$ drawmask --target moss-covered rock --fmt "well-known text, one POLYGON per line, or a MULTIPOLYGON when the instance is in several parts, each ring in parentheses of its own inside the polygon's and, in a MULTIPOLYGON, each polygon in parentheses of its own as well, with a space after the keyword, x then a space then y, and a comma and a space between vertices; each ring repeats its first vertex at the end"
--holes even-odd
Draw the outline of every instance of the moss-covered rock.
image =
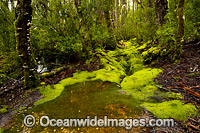
POLYGON ((99 79, 103 81, 108 81, 112 82, 117 83, 119 84, 120 82, 120 78, 123 72, 121 70, 121 73, 120 72, 120 71, 115 70, 109 71, 111 70, 102 69, 100 70, 99 70, 93 73, 97 74, 95 75, 97 76, 93 79, 91 80, 98 80, 99 79))
POLYGON ((126 91, 127 93, 128 94, 137 99, 142 100, 148 100, 148 97, 154 96, 154 93, 157 89, 154 82, 153 83, 153 78, 154 78, 163 70, 157 69, 145 68, 141 70, 136 72, 130 76, 125 77, 121 83, 122 90, 126 91))
POLYGON ((157 69, 145 68, 141 70, 134 73, 133 75, 125 77, 121 84, 122 89, 127 90, 136 89, 140 90, 138 89, 143 89, 141 88, 151 83, 153 83, 153 78, 154 78, 161 72, 163 71, 159 69, 157 69))
POLYGON ((65 87, 60 84, 55 84, 57 85, 51 85, 53 86, 49 85, 48 85, 45 87, 39 87, 40 91, 40 93, 46 98, 41 99, 33 104, 37 105, 40 104, 41 104, 48 101, 52 100, 59 96, 64 89, 64 88, 65 87))
POLYGON ((193 105, 191 103, 185 104, 182 101, 178 100, 174 100, 172 101, 167 101, 160 103, 143 103, 141 106, 145 107, 147 110, 151 112, 155 115, 160 118, 173 118, 179 120, 183 120, 183 121, 187 120, 188 117, 192 117, 197 115, 198 113, 198 109, 193 105))

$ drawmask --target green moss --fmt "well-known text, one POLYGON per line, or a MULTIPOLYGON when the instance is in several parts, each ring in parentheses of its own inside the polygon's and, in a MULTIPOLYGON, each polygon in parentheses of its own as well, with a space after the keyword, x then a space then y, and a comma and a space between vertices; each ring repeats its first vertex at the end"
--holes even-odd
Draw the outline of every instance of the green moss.
POLYGON ((118 55, 118 51, 117 50, 115 51, 110 51, 108 52, 108 56, 114 56, 118 55))
POLYGON ((141 58, 137 57, 135 57, 131 58, 128 62, 130 65, 130 72, 133 73, 135 72, 143 69, 143 60, 141 58))
POLYGON ((0 129, 0 133, 3 133, 3 129, 1 127, 0 129))
POLYGON ((86 64, 90 65, 89 64, 94 60, 92 58, 88 60, 86 60, 86 64))
POLYGON ((66 86, 81 82, 88 81, 90 79, 94 78, 96 76, 95 73, 86 71, 80 71, 82 72, 77 72, 73 74, 73 77, 65 79, 61 81, 60 80, 60 84, 63 86, 66 86))
POLYGON ((56 68, 55 71, 59 71, 63 68, 62 67, 60 68, 56 68))
POLYGON ((102 69, 100 70, 99 70, 93 73, 97 74, 95 75, 97 76, 93 79, 91 80, 98 80, 99 79, 103 81, 107 81, 114 82, 119 84, 120 82, 120 78, 121 76, 120 71, 115 70, 109 71, 111 70, 102 69))
POLYGON ((198 113, 198 109, 193 105, 189 103, 188 104, 184 104, 182 101, 178 100, 174 100, 172 101, 168 101, 160 103, 145 103, 141 105, 147 109, 147 110, 151 112, 155 115, 160 118, 173 118, 179 120, 183 120, 183 121, 187 120, 188 117, 193 117, 197 115, 198 113))
POLYGON ((150 84, 146 86, 144 86, 144 87, 140 89, 126 90, 128 94, 129 94, 135 99, 137 99, 143 101, 149 101, 150 99, 148 98, 154 96, 154 93, 157 89, 154 84, 150 84))
POLYGON ((132 66, 131 64, 130 71, 132 73, 133 73, 143 69, 144 65, 143 67, 143 64, 133 64, 132 66))
POLYGON ((60 85, 62 84, 57 84, 52 86, 50 85, 49 85, 45 87, 39 87, 40 91, 40 93, 46 98, 41 99, 33 104, 37 105, 54 99, 59 96, 64 89, 64 86, 60 85))
POLYGON ((56 71, 52 71, 53 74, 56 74, 56 71))
POLYGON ((8 110, 8 106, 6 105, 2 105, 0 111, 2 113, 7 113, 8 112, 7 108, 8 110))
POLYGON ((155 78, 161 71, 162 70, 158 69, 145 68, 141 70, 134 73, 133 75, 125 77, 121 83, 122 90, 126 91, 128 95, 129 94, 133 96, 131 97, 133 97, 140 100, 149 100, 148 96, 149 97, 155 96, 154 95, 154 93, 157 89, 154 82, 153 83, 153 78, 155 78))
POLYGON ((183 99, 183 95, 182 97, 181 93, 180 93, 166 92, 168 93, 165 94, 167 94, 169 98, 183 99))
POLYGON ((126 41, 128 42, 124 42, 124 44, 126 48, 130 48, 132 45, 131 41, 126 41))
POLYGON ((138 57, 138 53, 139 53, 136 48, 135 46, 131 46, 130 48, 125 49, 121 49, 119 50, 121 55, 124 56, 128 56, 126 57, 131 58, 133 56, 137 55, 138 57))
POLYGON ((142 45, 138 48, 137 47, 138 50, 145 49, 147 47, 147 43, 145 43, 142 45))
POLYGON ((45 76, 50 74, 48 73, 42 73, 41 75, 45 76))
POLYGON ((173 98, 174 99, 183 99, 183 95, 182 97, 181 93, 167 92, 168 93, 163 93, 156 95, 159 97, 167 99, 173 98))
POLYGON ((143 68, 145 69, 135 72, 133 75, 125 77, 121 84, 122 89, 126 90, 137 89, 143 89, 141 88, 151 83, 153 83, 153 78, 154 78, 161 72, 163 72, 159 69, 155 69, 147 68, 143 68))
POLYGON ((28 107, 23 106, 19 108, 19 111, 26 109, 28 107))
POLYGON ((151 53, 154 54, 158 54, 161 49, 162 48, 156 47, 151 47, 151 48, 147 50, 142 53, 142 56, 145 57, 149 54, 151 53))
POLYGON ((143 62, 141 58, 137 57, 134 57, 132 58, 128 61, 130 64, 143 64, 143 62))
POLYGON ((123 59, 121 59, 119 63, 120 63, 120 65, 124 68, 128 68, 129 66, 129 64, 127 63, 128 62, 123 59))
POLYGON ((45 82, 41 82, 40 85, 45 85, 45 82))

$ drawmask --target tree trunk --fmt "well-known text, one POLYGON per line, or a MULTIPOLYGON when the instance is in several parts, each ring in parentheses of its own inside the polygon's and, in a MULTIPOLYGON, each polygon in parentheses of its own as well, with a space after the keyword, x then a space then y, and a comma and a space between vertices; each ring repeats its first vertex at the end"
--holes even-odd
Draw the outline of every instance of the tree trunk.
POLYGON ((118 13, 119 15, 118 11, 119 7, 118 9, 119 5, 119 1, 117 0, 115 0, 115 9, 116 7, 115 12, 115 26, 117 30, 118 26, 118 20, 119 16, 118 13))
POLYGON ((179 0, 178 7, 178 15, 177 13, 178 19, 178 25, 177 38, 176 51, 176 55, 179 56, 181 52, 181 42, 184 36, 185 31, 185 27, 184 14, 184 8, 185 0, 179 0))
POLYGON ((146 15, 146 19, 145 19, 147 23, 149 20, 152 25, 152 14, 147 10, 151 8, 152 8, 152 1, 150 0, 148 0, 147 6, 146 10, 147 9, 146 15))
POLYGON ((80 18, 83 24, 84 25, 85 25, 83 19, 83 15, 82 11, 80 7, 81 3, 81 0, 77 0, 73 1, 75 2, 76 9, 78 14, 79 14, 79 18, 80 18))
POLYGON ((110 0, 105 0, 104 3, 104 13, 105 21, 107 25, 108 29, 111 29, 112 22, 110 17, 110 13, 112 10, 111 11, 112 7, 112 1, 110 0))
POLYGON ((125 23, 126 9, 126 0, 122 0, 121 2, 122 6, 121 11, 121 29, 125 23))
POLYGON ((30 36, 30 30, 32 18, 32 13, 31 0, 18 0, 17 3, 16 14, 15 12, 16 18, 15 24, 16 28, 16 42, 17 40, 16 46, 18 51, 18 55, 20 56, 23 66, 24 70, 24 87, 27 89, 35 87, 39 85, 39 76, 36 69, 37 65, 37 63, 35 59, 31 49, 30 36))
POLYGON ((155 0, 155 6, 156 20, 158 25, 163 25, 165 23, 165 19, 164 18, 167 13, 168 5, 168 4, 167 0, 155 0))

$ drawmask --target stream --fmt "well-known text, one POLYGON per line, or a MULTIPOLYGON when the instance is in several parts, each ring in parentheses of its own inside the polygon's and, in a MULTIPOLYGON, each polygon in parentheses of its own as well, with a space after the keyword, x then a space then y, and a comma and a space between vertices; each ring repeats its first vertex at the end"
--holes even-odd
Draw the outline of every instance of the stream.
MULTIPOLYGON (((80 132, 111 132, 126 131, 126 128, 117 128, 109 127, 105 128, 91 127, 80 127, 82 128, 74 127, 53 127, 47 126, 49 127, 45 127, 39 126, 36 122, 36 125, 29 129, 20 122, 23 121, 24 116, 28 115, 32 115, 36 117, 37 122, 41 116, 46 115, 50 118, 60 119, 71 118, 86 118, 86 116, 90 116, 90 118, 94 118, 95 115, 99 118, 103 118, 105 115, 109 118, 137 118, 144 115, 144 111, 139 105, 141 101, 134 99, 130 96, 128 96, 118 93, 119 87, 114 83, 98 81, 90 81, 86 82, 79 83, 66 87, 59 97, 53 100, 37 106, 25 112, 21 115, 15 117, 13 125, 11 131, 18 131, 29 132, 27 131, 36 132, 52 132, 50 131, 59 132, 77 131, 80 132)), ((142 129, 138 127, 131 130, 132 131, 137 131, 141 130, 145 131, 150 130, 146 128, 142 129)))
POLYGON ((104 68, 92 72, 84 71, 78 71, 71 77, 64 79, 57 84, 53 85, 47 85, 43 84, 39 89, 44 98, 37 101, 31 109, 19 111, 18 115, 14 116, 11 122, 12 127, 4 131, 7 132, 73 132, 87 132, 91 133, 96 132, 149 132, 154 128, 146 127, 132 127, 128 130, 124 127, 76 127, 72 126, 66 127, 53 127, 49 126, 45 127, 40 126, 40 118, 45 115, 52 119, 83 119, 88 117, 93 118, 96 116, 102 119, 106 116, 111 119, 113 118, 118 119, 126 119, 130 118, 135 119, 143 118, 147 119, 154 118, 172 118, 176 120, 187 120, 188 117, 192 117, 198 115, 198 110, 195 106, 190 104, 191 103, 185 104, 180 100, 183 98, 180 93, 164 92, 158 88, 153 80, 162 70, 155 68, 149 68, 143 65, 142 55, 146 55, 148 52, 144 51, 141 56, 138 52, 139 49, 144 48, 144 46, 137 47, 130 42, 125 42, 125 49, 118 49, 114 51, 105 52, 100 50, 97 53, 104 68), (30 128, 26 127, 22 122, 26 115, 33 115, 36 120, 36 124, 30 128))

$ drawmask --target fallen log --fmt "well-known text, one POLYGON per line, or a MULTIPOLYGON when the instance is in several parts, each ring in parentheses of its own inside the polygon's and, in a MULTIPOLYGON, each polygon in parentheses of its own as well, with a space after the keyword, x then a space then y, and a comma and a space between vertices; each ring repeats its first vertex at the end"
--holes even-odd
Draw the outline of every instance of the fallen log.
POLYGON ((54 69, 50 72, 46 72, 39 75, 40 76, 40 80, 41 79, 52 77, 52 76, 57 74, 71 67, 69 66, 65 66, 58 68, 54 69))

